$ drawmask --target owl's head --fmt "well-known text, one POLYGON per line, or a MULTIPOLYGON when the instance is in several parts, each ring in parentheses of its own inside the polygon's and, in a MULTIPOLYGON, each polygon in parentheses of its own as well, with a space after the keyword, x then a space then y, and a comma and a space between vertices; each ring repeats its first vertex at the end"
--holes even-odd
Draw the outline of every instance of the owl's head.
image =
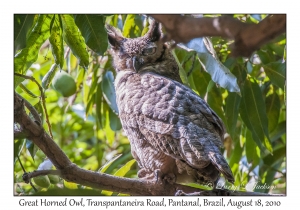
POLYGON ((137 73, 148 72, 154 72, 163 76, 165 76, 181 82, 178 70, 178 66, 166 44, 162 42, 163 35, 160 24, 153 20, 150 24, 148 32, 144 36, 136 38, 125 38, 119 30, 109 25, 105 25, 108 33, 108 40, 111 47, 110 53, 113 57, 114 62, 114 66, 117 72, 126 70, 127 71, 133 71, 137 73))

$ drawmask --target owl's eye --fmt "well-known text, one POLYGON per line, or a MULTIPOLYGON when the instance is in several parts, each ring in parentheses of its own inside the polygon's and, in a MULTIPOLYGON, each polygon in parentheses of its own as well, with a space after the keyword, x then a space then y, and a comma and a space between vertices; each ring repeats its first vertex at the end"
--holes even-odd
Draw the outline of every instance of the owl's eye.
POLYGON ((155 53, 156 51, 156 47, 150 47, 152 48, 147 48, 142 51, 142 54, 145 55, 150 55, 155 53))

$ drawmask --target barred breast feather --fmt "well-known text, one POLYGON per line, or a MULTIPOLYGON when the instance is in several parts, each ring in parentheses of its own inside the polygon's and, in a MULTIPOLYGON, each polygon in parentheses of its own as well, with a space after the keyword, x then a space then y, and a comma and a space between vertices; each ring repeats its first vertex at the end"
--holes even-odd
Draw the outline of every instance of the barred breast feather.
POLYGON ((119 115, 125 132, 128 136, 131 143, 132 153, 142 170, 139 176, 141 177, 150 176, 157 168, 164 174, 173 174, 179 180, 181 176, 190 177, 189 181, 210 182, 215 182, 219 177, 221 172, 229 182, 233 182, 234 180, 232 173, 226 161, 220 151, 223 144, 223 138, 225 131, 222 121, 203 99, 186 86, 176 81, 151 72, 137 73, 125 70, 118 73, 115 81, 115 85, 117 96, 117 102, 119 109, 119 115))

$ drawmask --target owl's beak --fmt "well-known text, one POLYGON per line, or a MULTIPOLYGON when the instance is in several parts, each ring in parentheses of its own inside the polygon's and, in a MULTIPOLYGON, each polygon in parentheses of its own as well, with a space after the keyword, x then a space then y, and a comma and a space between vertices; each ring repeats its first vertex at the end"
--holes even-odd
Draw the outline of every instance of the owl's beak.
POLYGON ((142 65, 141 64, 138 57, 136 56, 135 56, 132 58, 133 66, 136 72, 138 72, 138 71, 142 65))

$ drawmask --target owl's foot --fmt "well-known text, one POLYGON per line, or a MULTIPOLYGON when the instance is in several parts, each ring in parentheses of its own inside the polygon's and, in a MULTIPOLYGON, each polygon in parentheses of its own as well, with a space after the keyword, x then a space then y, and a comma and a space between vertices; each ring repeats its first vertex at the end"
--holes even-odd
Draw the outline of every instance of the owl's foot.
POLYGON ((150 172, 145 169, 140 169, 137 174, 139 178, 149 180, 154 180, 156 184, 162 184, 166 183, 166 182, 170 184, 174 184, 176 182, 176 178, 175 174, 170 173, 168 174, 163 174, 160 169, 157 169, 152 172, 150 172))
POLYGON ((143 168, 139 170, 137 174, 139 178, 147 179, 149 176, 148 172, 143 168))
POLYGON ((139 178, 147 180, 152 181, 154 180, 156 184, 163 184, 163 179, 161 171, 158 169, 157 168, 154 172, 150 172, 143 168, 144 169, 140 169, 137 174, 139 178))

